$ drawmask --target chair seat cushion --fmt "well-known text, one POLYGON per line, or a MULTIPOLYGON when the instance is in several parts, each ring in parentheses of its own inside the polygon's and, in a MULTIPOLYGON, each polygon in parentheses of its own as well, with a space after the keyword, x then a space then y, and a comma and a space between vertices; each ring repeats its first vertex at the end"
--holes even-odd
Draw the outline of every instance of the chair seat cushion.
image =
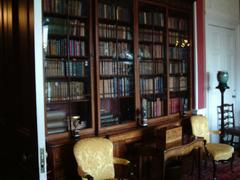
POLYGON ((232 146, 225 144, 217 143, 219 144, 214 144, 208 143, 210 144, 206 144, 206 147, 208 151, 212 156, 214 160, 218 161, 219 160, 227 160, 232 157, 233 151, 234 153, 234 148, 232 146))

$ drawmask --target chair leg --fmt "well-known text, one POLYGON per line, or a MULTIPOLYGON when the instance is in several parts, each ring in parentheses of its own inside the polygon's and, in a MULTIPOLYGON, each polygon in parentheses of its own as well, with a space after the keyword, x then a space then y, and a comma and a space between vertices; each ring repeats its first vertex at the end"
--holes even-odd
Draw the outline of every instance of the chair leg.
POLYGON ((204 156, 205 156, 204 159, 204 167, 206 170, 207 166, 207 162, 208 158, 206 153, 204 156))
POLYGON ((192 154, 192 162, 191 175, 193 175, 194 169, 195 168, 196 156, 195 151, 193 151, 192 154))
POLYGON ((233 169, 233 164, 235 153, 233 153, 232 156, 230 165, 231 167, 231 171, 234 172, 233 169))
POLYGON ((213 159, 212 163, 213 161, 213 179, 215 180, 216 178, 216 165, 217 167, 215 160, 213 159))

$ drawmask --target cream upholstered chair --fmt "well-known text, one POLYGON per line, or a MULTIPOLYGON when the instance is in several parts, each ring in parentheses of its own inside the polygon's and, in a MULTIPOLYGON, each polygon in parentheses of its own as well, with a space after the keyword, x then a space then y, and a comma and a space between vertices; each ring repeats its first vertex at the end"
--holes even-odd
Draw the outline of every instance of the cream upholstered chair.
POLYGON ((129 165, 129 161, 125 159, 113 157, 113 145, 111 141, 105 138, 98 137, 95 137, 91 138, 86 138, 78 141, 74 146, 73 152, 78 166, 78 173, 82 178, 83 179, 106 180, 114 179, 115 177, 114 164, 116 164, 129 165))
POLYGON ((226 144, 222 144, 220 143, 214 144, 210 143, 210 133, 220 134, 219 131, 210 131, 208 127, 208 121, 206 117, 205 116, 195 115, 197 116, 192 116, 191 119, 192 132, 194 136, 204 138, 204 139, 206 143, 205 145, 206 151, 213 161, 213 177, 215 180, 216 176, 216 161, 220 161, 231 160, 231 168, 232 170, 232 166, 234 154, 234 148, 231 146, 226 144))

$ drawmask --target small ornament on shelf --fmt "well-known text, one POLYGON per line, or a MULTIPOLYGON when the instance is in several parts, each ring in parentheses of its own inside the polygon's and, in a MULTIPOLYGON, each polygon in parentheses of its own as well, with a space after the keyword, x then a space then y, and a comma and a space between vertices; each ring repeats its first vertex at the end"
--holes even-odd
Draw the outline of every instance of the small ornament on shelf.
POLYGON ((73 138, 79 138, 80 136, 80 130, 86 127, 86 121, 82 121, 80 120, 80 116, 78 115, 74 115, 76 116, 71 116, 70 119, 70 129, 72 133, 73 138))
POLYGON ((144 127, 147 126, 148 126, 147 111, 147 100, 143 98, 142 100, 142 104, 141 117, 139 119, 139 125, 144 127))

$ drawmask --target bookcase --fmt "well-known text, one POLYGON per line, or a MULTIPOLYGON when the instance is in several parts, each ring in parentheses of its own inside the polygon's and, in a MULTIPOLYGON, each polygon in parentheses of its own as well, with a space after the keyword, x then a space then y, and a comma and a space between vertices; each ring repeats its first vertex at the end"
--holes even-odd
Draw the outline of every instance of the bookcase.
POLYGON ((192 12, 171 7, 166 2, 144 1, 119 1, 95 0, 94 2, 85 0, 43 0, 43 38, 45 79, 46 127, 48 135, 64 134, 77 129, 81 132, 90 132, 98 134, 105 131, 120 129, 124 127, 137 127, 139 119, 147 118, 149 123, 153 120, 160 123, 162 116, 165 120, 168 116, 186 112, 191 109, 192 93, 192 12))
POLYGON ((53 137, 58 134, 62 134, 70 132, 75 133, 76 130, 88 129, 93 129, 94 125, 93 120, 93 98, 92 94, 93 86, 93 78, 91 70, 93 65, 92 60, 90 56, 92 52, 91 43, 91 35, 90 31, 91 23, 90 19, 91 15, 90 6, 90 1, 84 0, 43 0, 43 39, 44 61, 45 85, 46 118, 46 130, 48 137, 53 137))
POLYGON ((102 128, 107 128, 116 125, 125 124, 135 119, 135 99, 134 94, 135 90, 134 83, 134 63, 133 40, 133 1, 129 1, 125 0, 121 1, 108 1, 100 0, 95 2, 95 10, 96 32, 95 36, 96 46, 96 81, 98 89, 97 93, 98 125, 100 132, 102 128))
POLYGON ((169 98, 170 103, 169 112, 171 113, 175 113, 179 112, 184 113, 190 109, 191 93, 191 65, 192 61, 191 48, 191 26, 192 26, 189 14, 187 13, 170 10, 168 17, 168 42, 169 64, 169 83, 168 87, 170 92, 170 100, 169 98))
POLYGON ((71 135, 82 137, 101 136, 117 139, 113 146, 120 149, 114 150, 121 156, 127 152, 126 144, 141 139, 145 132, 151 131, 156 126, 168 126, 173 123, 180 123, 180 115, 191 111, 192 105, 192 69, 193 57, 192 36, 193 32, 192 27, 192 1, 184 0, 181 4, 176 1, 152 0, 43 0, 43 38, 45 81, 45 110, 47 145, 49 154, 48 161, 52 179, 63 178, 68 174, 77 169, 70 168, 66 174, 63 167, 68 163, 64 159, 73 159, 73 155, 67 155, 64 149, 71 149, 74 141, 71 135), (140 121, 147 118, 147 128, 142 128, 140 121), (124 133, 131 134, 127 141, 124 133), (61 156, 70 156, 66 158, 58 158, 61 156))
POLYGON ((163 116, 167 114, 167 92, 166 83, 167 79, 166 72, 167 61, 166 54, 166 18, 166 10, 161 7, 157 7, 153 5, 149 5, 145 3, 141 3, 139 10, 139 47, 138 58, 140 65, 139 71, 140 77, 140 82, 141 104, 142 110, 146 111, 146 115, 147 119, 151 119, 163 116))

